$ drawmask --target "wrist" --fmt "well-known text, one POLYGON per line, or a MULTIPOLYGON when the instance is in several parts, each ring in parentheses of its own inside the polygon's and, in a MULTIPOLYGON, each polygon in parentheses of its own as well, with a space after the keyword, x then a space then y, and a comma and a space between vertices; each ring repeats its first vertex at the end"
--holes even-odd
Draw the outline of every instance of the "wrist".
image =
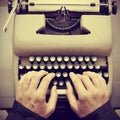
POLYGON ((12 112, 19 115, 20 116, 24 118, 34 118, 34 120, 46 120, 46 119, 33 112, 27 108, 25 107, 17 101, 15 100, 12 108, 12 112))

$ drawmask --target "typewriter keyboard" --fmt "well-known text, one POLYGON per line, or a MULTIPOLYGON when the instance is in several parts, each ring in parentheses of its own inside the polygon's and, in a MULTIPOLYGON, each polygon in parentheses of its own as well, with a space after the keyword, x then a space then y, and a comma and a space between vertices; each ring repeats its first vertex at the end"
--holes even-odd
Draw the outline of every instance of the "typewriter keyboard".
POLYGON ((85 71, 93 71, 98 73, 104 77, 106 81, 107 84, 109 79, 108 68, 108 64, 107 57, 103 57, 89 56, 30 56, 28 57, 19 57, 19 62, 18 69, 19 79, 20 79, 22 75, 23 75, 29 71, 34 71, 45 70, 49 72, 54 72, 56 76, 52 81, 50 85, 50 86, 55 85, 57 86, 57 89, 61 89, 61 90, 66 88, 66 84, 65 83, 66 81, 70 81, 69 74, 71 72, 79 73, 81 74, 85 71))

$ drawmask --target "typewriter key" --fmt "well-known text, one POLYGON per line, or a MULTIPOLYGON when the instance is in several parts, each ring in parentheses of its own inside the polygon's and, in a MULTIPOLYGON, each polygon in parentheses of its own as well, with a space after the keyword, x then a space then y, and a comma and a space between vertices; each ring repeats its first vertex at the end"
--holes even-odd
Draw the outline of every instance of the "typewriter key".
POLYGON ((66 65, 63 61, 60 65, 61 70, 62 69, 65 69, 66 67, 66 65))
POLYGON ((59 65, 56 61, 53 65, 53 67, 55 70, 59 69, 59 65))
POLYGON ((88 67, 87 66, 85 62, 82 62, 81 65, 81 69, 84 70, 88 67))
POLYGON ((65 72, 62 74, 64 78, 68 77, 68 73, 66 72, 65 72))
POLYGON ((90 57, 88 56, 87 56, 84 58, 85 62, 89 62, 90 61, 90 57))
POLYGON ((33 64, 33 70, 37 70, 38 68, 38 64, 33 64))
POLYGON ((28 70, 30 70, 32 66, 31 65, 27 65, 24 67, 28 70))
POLYGON ((73 64, 70 62, 67 63, 67 68, 70 69, 74 68, 73 67, 73 64))
POLYGON ((48 70, 51 70, 53 66, 52 65, 49 61, 47 64, 48 65, 46 65, 48 70))
POLYGON ((71 61, 74 62, 76 61, 76 57, 75 56, 71 56, 71 61))
POLYGON ((49 57, 48 56, 44 56, 43 59, 44 62, 48 62, 49 61, 49 57))
POLYGON ((60 56, 58 56, 57 59, 58 62, 62 62, 62 59, 64 59, 60 56))
POLYGON ((96 56, 92 56, 91 58, 92 62, 96 62, 97 61, 97 57, 96 56))
POLYGON ((68 56, 64 56, 64 62, 68 62, 69 61, 69 57, 68 56))
POLYGON ((61 73, 59 72, 57 72, 56 74, 56 78, 57 76, 58 78, 61 77, 61 73))
POLYGON ((41 70, 44 70, 46 66, 44 62, 41 62, 40 66, 39 66, 41 70))
POLYGON ((53 56, 51 56, 50 59, 51 62, 55 62, 56 58, 53 56))
POLYGON ((35 59, 35 57, 33 56, 31 56, 28 58, 31 63, 33 63, 35 59))
POLYGON ((80 67, 79 63, 77 62, 75 62, 74 65, 74 69, 78 70, 80 67))
POLYGON ((41 57, 37 56, 36 59, 37 62, 40 63, 42 59, 41 57))
POLYGON ((64 81, 60 80, 62 81, 59 81, 59 86, 63 86, 64 85, 64 81))
POLYGON ((81 56, 79 56, 78 59, 79 62, 82 62, 83 61, 83 57, 81 56))

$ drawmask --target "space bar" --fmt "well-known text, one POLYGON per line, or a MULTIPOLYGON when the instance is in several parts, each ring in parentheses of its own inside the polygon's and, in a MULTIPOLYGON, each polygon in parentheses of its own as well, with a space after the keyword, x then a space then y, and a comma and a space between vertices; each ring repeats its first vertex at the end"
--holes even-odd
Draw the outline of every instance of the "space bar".
POLYGON ((57 89, 57 94, 60 95, 66 95, 66 89, 57 89))

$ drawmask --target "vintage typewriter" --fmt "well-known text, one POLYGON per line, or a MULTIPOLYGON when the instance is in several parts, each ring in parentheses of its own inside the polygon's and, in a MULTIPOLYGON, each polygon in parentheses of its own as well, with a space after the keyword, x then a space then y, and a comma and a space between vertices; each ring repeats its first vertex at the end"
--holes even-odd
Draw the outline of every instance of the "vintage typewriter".
POLYGON ((57 86, 57 90, 59 97, 57 108, 67 107, 66 98, 66 86, 65 82, 70 81, 69 74, 71 72, 79 73, 81 74, 85 71, 92 71, 96 72, 105 78, 107 84, 111 93, 112 81, 112 42, 111 19, 111 14, 116 14, 117 8, 116 1, 106 0, 69 0, 69 2, 66 0, 51 0, 53 1, 45 0, 8 0, 8 7, 10 14, 10 16, 3 30, 6 31, 8 22, 13 13, 14 15, 13 45, 14 61, 14 79, 16 84, 22 76, 29 71, 33 71, 45 70, 49 72, 54 72, 56 75, 55 79, 51 82, 50 86, 55 85, 57 86))

